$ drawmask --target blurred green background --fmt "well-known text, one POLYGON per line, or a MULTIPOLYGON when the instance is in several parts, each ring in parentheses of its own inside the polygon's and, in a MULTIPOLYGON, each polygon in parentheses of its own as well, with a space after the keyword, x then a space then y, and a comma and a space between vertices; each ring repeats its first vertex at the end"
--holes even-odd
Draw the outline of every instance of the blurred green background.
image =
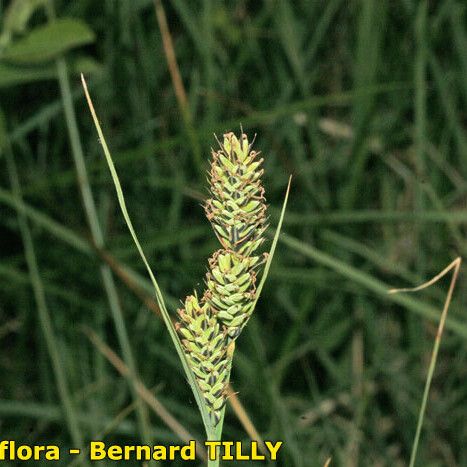
MULTIPOLYGON (((289 174, 294 175, 289 206, 272 269, 254 316, 237 345, 232 383, 252 423, 264 439, 284 440, 279 466, 322 466, 330 455, 337 466, 402 466, 408 464, 428 363, 449 279, 415 295, 386 295, 387 288, 413 286, 430 278, 467 250, 465 238, 467 181, 467 15, 465 1, 364 0, 163 1, 158 20, 153 0, 56 1, 36 0, 4 0, 0 2, 0 438, 70 447, 97 437, 120 444, 180 441, 172 431, 103 355, 103 343, 115 352, 174 417, 199 440, 204 434, 195 403, 163 323, 151 309, 152 289, 123 219, 81 87, 79 72, 84 72, 117 167, 133 222, 173 312, 194 286, 201 290, 208 257, 218 246, 200 204, 206 193, 206 172, 215 134, 243 128, 264 156, 266 196, 270 205, 270 237, 275 229, 289 174), (173 85, 162 36, 172 42, 183 87, 173 85), (169 32, 160 28, 164 9, 169 32)), ((467 318, 463 309, 467 288, 461 271, 441 348, 420 445, 418 466, 467 466, 467 318)), ((227 409, 224 439, 251 439, 231 407, 227 409)), ((60 466, 73 461, 65 455, 60 466)))

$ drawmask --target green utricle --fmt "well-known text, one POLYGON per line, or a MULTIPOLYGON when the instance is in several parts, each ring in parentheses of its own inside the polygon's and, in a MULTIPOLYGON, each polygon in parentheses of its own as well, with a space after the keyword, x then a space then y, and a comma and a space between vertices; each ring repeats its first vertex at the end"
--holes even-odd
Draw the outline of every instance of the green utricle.
POLYGON ((240 334, 253 312, 256 295, 256 274, 265 257, 256 252, 263 242, 266 225, 266 204, 261 179, 263 171, 257 151, 252 151, 246 135, 242 134, 240 140, 232 133, 227 133, 219 150, 212 152, 210 175, 210 197, 205 204, 205 212, 221 245, 208 261, 209 267, 205 280, 206 288, 200 301, 196 294, 186 298, 184 308, 178 311, 180 319, 178 329, 187 356, 202 392, 214 425, 218 423, 226 398, 226 389, 230 372, 232 343, 240 334))

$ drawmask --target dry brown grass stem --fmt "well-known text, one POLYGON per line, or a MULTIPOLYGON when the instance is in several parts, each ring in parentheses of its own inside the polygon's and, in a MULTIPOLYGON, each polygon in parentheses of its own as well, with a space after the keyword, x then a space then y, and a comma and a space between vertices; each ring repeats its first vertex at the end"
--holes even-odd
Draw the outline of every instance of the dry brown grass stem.
POLYGON ((252 422, 249 416, 240 400, 230 384, 228 384, 227 391, 228 401, 241 424, 249 436, 251 440, 258 441, 258 446, 260 450, 263 454, 267 455, 269 453, 265 447, 264 442, 261 436, 252 422))
MULTIPOLYGON (((115 274, 126 286, 130 290, 146 305, 148 309, 154 312, 159 318, 161 317, 159 308, 157 304, 130 276, 125 270, 124 265, 120 264, 110 253, 102 249, 94 247, 101 259, 106 262, 115 274)), ((230 383, 227 388, 228 396, 228 401, 238 419, 248 435, 250 439, 258 441, 260 449, 264 454, 266 452, 262 438, 237 395, 237 394, 230 383)))
POLYGON ((188 102, 186 92, 184 87, 176 57, 172 39, 168 25, 165 13, 161 0, 154 0, 156 15, 162 38, 164 50, 171 78, 178 103, 185 117, 191 119, 191 115, 189 111, 188 102))
POLYGON ((437 331, 436 340, 438 342, 440 341, 445 325, 447 315, 452 298, 452 296, 458 276, 462 259, 459 257, 453 261, 444 269, 430 280, 414 288, 407 288, 391 289, 387 292, 391 294, 403 292, 416 292, 424 289, 436 283, 450 271, 454 270, 450 285, 443 308, 437 331))
POLYGON ((454 289, 457 281, 462 259, 458 257, 439 273, 430 280, 417 287, 411 288, 392 289, 387 292, 392 294, 402 292, 416 292, 424 289, 434 284, 452 270, 453 272, 448 292, 446 296, 438 327, 432 352, 426 381, 415 435, 409 465, 409 467, 414 467, 416 459, 420 437, 427 405, 428 398, 431 386, 442 336, 454 289))
MULTIPOLYGON (((100 351, 122 376, 130 379, 133 384, 136 391, 141 398, 163 421, 181 440, 187 443, 195 438, 165 407, 143 383, 137 378, 132 375, 129 369, 113 350, 109 347, 90 329, 85 327, 83 331, 96 348, 100 351)), ((203 443, 196 442, 196 450, 200 458, 207 460, 206 451, 201 447, 203 443)))

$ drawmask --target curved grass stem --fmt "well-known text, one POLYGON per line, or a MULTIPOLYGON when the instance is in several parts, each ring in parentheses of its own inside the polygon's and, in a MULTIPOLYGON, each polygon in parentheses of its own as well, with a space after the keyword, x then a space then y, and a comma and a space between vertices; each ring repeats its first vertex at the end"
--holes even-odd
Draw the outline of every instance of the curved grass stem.
POLYGON ((427 401, 436 364, 441 340, 444 329, 447 316, 453 293, 456 284, 462 259, 459 257, 452 262, 442 271, 430 280, 419 286, 414 288, 392 289, 387 293, 414 292, 422 290, 434 284, 453 269, 453 274, 441 315, 433 348, 431 358, 424 390, 418 419, 417 426, 412 448, 409 467, 414 467, 422 428, 427 405, 427 401))

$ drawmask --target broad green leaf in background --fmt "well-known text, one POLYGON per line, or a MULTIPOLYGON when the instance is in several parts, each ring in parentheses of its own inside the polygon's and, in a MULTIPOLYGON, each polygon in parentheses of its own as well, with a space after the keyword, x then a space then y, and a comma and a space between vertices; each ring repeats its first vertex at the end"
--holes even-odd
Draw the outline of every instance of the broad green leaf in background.
POLYGON ((2 25, 2 32, 15 33, 21 33, 25 31, 28 21, 37 8, 46 4, 46 0, 13 0, 8 7, 5 12, 2 25))
POLYGON ((26 29, 27 24, 30 18, 35 11, 46 3, 46 0, 12 0, 5 12, 2 24, 2 31, 0 35, 0 48, 8 44, 15 33, 23 33, 26 29))
POLYGON ((52 22, 46 25, 35 28, 24 37, 14 42, 3 50, 0 58, 4 61, 14 64, 34 64, 48 61, 75 47, 93 42, 95 38, 94 32, 83 22, 79 20, 70 18, 63 18, 52 22))

